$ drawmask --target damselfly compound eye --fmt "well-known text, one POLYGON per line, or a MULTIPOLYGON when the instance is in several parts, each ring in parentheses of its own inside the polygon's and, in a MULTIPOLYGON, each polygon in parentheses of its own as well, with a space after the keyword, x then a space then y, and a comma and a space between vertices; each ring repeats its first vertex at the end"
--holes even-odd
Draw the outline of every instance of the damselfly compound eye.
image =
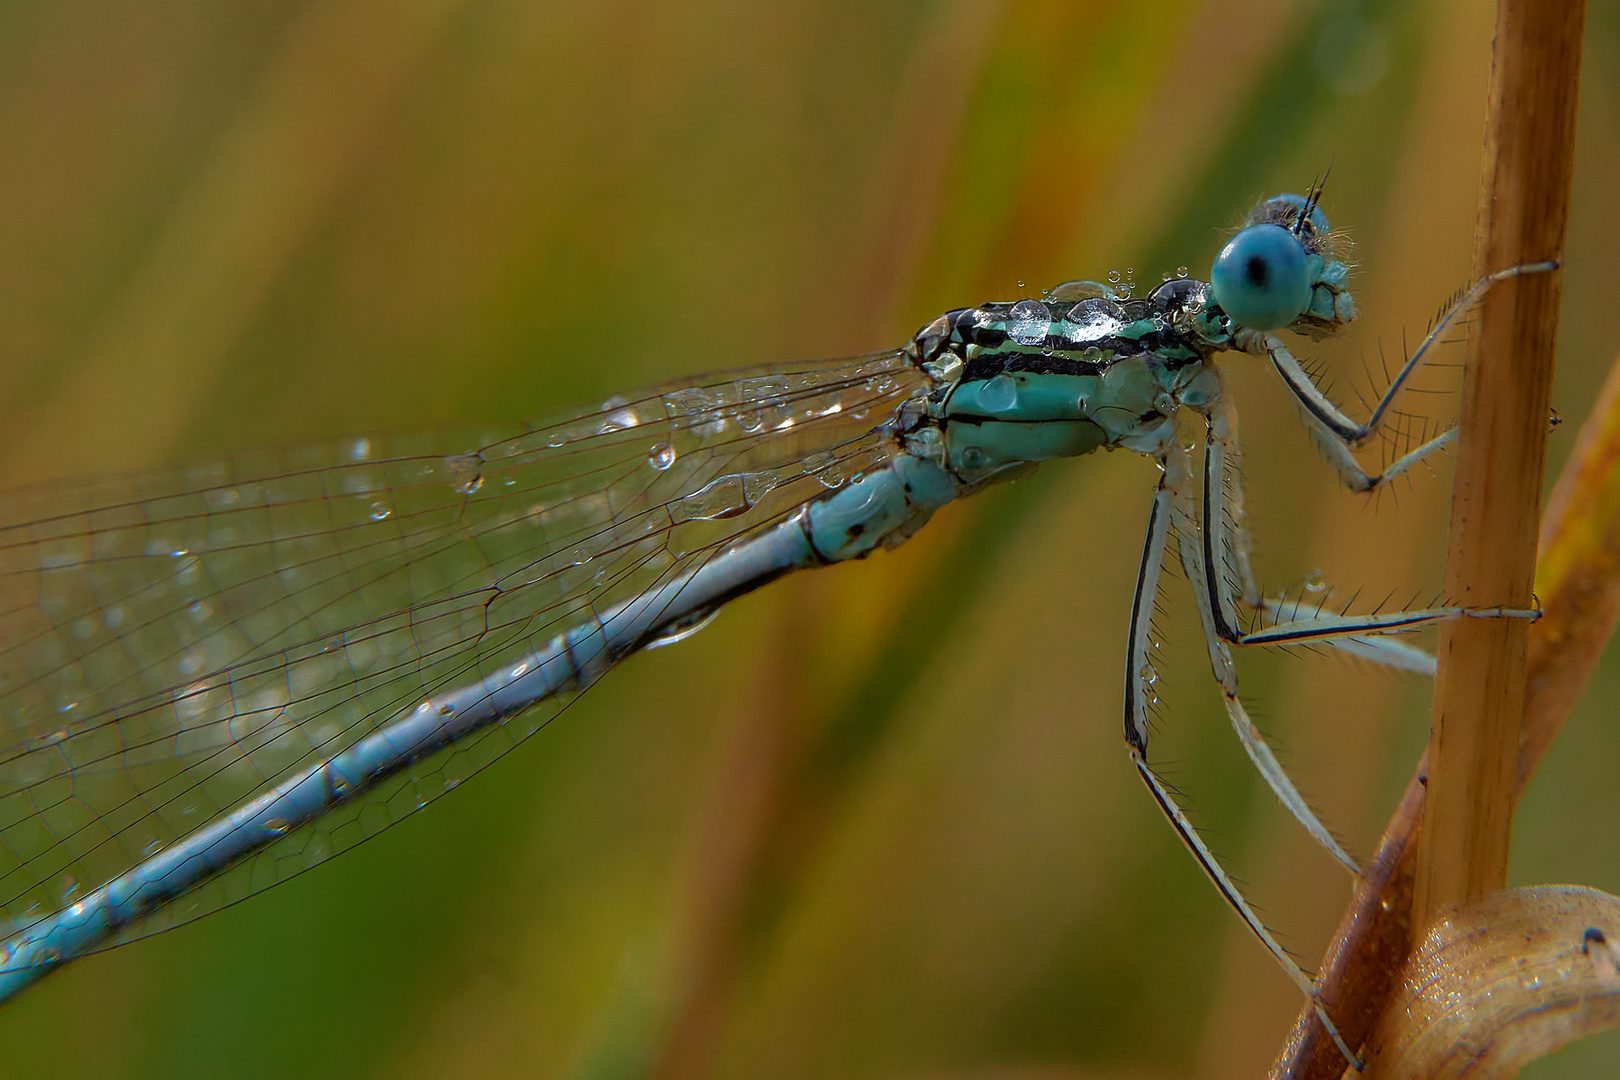
POLYGON ((1305 311, 1311 300, 1311 287, 1306 268, 1306 255, 1297 238, 1287 230, 1275 224, 1257 224, 1239 231, 1221 251, 1212 268, 1211 283, 1217 303, 1241 327, 1265 332, 1289 325, 1305 311))

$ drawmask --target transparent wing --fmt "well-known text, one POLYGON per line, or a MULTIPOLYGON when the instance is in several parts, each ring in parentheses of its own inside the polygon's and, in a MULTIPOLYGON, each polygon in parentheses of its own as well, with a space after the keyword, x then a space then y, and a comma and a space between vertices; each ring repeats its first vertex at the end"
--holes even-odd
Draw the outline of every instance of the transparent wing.
MULTIPOLYGON (((756 369, 690 380, 502 430, 352 440, 232 462, 18 492, 0 501, 0 901, 11 932, 25 928, 292 775, 339 753, 436 693, 521 659, 589 616, 673 580, 725 545, 888 457, 879 425, 900 401, 923 390, 924 378, 896 351, 849 359, 756 369)), ((361 798, 288 835, 122 933, 109 945, 162 930, 266 888, 386 828, 487 765, 566 706, 558 697, 424 758, 361 798)))

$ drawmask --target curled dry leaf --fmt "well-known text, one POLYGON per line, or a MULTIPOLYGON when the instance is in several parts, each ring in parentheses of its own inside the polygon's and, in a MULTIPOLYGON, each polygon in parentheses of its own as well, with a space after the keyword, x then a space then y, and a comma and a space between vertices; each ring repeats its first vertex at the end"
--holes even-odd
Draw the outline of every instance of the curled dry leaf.
POLYGON ((1505 1078, 1514 1076, 1524 1064, 1590 1034, 1620 1026, 1620 898, 1594 889, 1574 886, 1542 886, 1501 891, 1474 903, 1445 909, 1405 964, 1399 989, 1369 1043, 1370 1076, 1416 1080, 1505 1078))

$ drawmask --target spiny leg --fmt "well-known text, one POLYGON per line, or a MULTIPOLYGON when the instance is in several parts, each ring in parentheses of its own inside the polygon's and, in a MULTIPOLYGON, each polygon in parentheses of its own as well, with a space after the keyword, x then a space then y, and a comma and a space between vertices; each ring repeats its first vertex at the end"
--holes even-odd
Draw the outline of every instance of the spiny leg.
MULTIPOLYGON (((1357 636, 1329 638, 1326 643, 1337 650, 1366 661, 1397 670, 1433 677, 1438 669, 1435 656, 1417 647, 1387 635, 1368 634, 1357 636)), ((1294 599, 1290 609, 1288 597, 1266 598, 1260 606, 1259 611, 1275 625, 1285 621, 1284 611, 1290 611, 1288 622, 1296 618, 1300 609, 1299 599, 1294 599)), ((1322 613, 1319 606, 1315 611, 1318 616, 1322 613)))
MULTIPOLYGON (((1149 678, 1151 667, 1150 615, 1159 584, 1174 500, 1168 468, 1155 493, 1131 610, 1124 715, 1124 733, 1132 763, 1169 822, 1218 891, 1312 1003, 1316 1014, 1344 1057, 1359 1072, 1361 1063, 1319 1002, 1315 1002, 1315 982, 1276 940, 1196 831, 1167 786, 1156 776, 1147 761, 1149 678)), ((1174 446, 1169 456, 1183 458, 1181 472, 1186 473, 1185 452, 1174 446)))
MULTIPOLYGON (((1316 816, 1283 769, 1240 701, 1237 674, 1228 643, 1240 640, 1234 603, 1227 582, 1218 569, 1233 545, 1226 526, 1225 490, 1215 492, 1207 482, 1202 485, 1202 501, 1189 454, 1179 446, 1173 446, 1167 456, 1164 483, 1170 490, 1182 562, 1194 594, 1214 676, 1221 689, 1224 706, 1233 729, 1258 772, 1301 826, 1353 875, 1359 875, 1359 867, 1316 816)), ((1212 419, 1205 441, 1206 481, 1210 462, 1224 474, 1227 421, 1224 406, 1212 419)))
MULTIPOLYGON (((1191 520, 1186 530, 1201 540, 1197 554, 1190 563, 1184 550, 1183 561, 1198 596, 1200 613, 1208 612, 1209 625, 1223 644, 1237 646, 1306 644, 1409 631, 1449 618, 1539 618, 1538 611, 1498 607, 1476 608, 1448 605, 1381 613, 1325 615, 1319 610, 1301 619, 1296 605, 1293 618, 1282 621, 1283 604, 1270 600, 1256 606, 1274 616, 1274 621, 1260 630, 1240 631, 1236 615, 1236 599, 1226 578, 1202 568, 1234 564, 1230 552, 1240 546, 1241 521, 1233 518, 1232 507, 1241 505, 1241 480, 1226 464, 1231 458, 1232 406, 1223 398, 1207 425, 1201 495, 1194 510, 1188 495, 1177 492, 1178 527, 1183 517, 1191 520), (1227 497, 1227 484, 1238 497, 1227 497)), ((1188 460, 1184 451, 1175 466, 1167 467, 1166 478, 1174 488, 1187 483, 1182 479, 1188 460)), ((1403 651, 1393 650, 1379 661, 1416 670, 1400 659, 1403 651)), ((1231 663, 1228 652, 1224 663, 1217 663, 1216 678, 1224 680, 1231 663)), ((1210 644, 1212 661, 1216 661, 1216 647, 1210 644)))
POLYGON ((1461 315, 1481 299, 1494 285, 1527 274, 1551 272, 1561 264, 1556 260, 1512 267, 1479 279, 1438 320, 1398 370, 1365 423, 1353 422, 1326 396, 1314 380, 1274 335, 1266 335, 1266 348, 1275 369, 1294 396, 1296 407, 1315 444, 1346 486, 1358 492, 1371 491, 1443 448, 1456 437, 1453 429, 1419 445, 1378 474, 1367 474, 1350 452, 1363 444, 1381 425, 1393 403, 1424 358, 1461 315))
POLYGON ((1401 632, 1453 617, 1537 617, 1537 612, 1500 608, 1477 609, 1449 606, 1363 615, 1323 615, 1319 610, 1307 617, 1275 622, 1255 631, 1240 631, 1230 585, 1219 570, 1234 544, 1232 534, 1241 528, 1241 521, 1229 520, 1226 484, 1241 492, 1240 480, 1227 469, 1231 406, 1223 397, 1209 421, 1205 439, 1204 474, 1195 500, 1187 453, 1177 446, 1167 462, 1165 481, 1172 491, 1184 566, 1195 593, 1213 667, 1233 727, 1249 756, 1278 798, 1312 837, 1354 874, 1360 871, 1301 797, 1240 703, 1230 646, 1281 645, 1326 642, 1392 666, 1427 672, 1433 658, 1403 643, 1374 641, 1374 635, 1401 632))

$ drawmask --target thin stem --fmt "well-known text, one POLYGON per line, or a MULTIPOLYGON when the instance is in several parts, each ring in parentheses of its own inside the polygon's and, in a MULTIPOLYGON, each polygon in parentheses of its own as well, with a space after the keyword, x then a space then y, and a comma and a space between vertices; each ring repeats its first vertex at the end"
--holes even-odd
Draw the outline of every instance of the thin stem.
MULTIPOLYGON (((1465 370, 1446 584, 1449 599, 1466 606, 1530 607, 1562 273, 1555 271, 1506 281, 1486 296, 1465 370)), ((1463 619, 1442 629, 1429 755, 1428 791, 1418 861, 1413 921, 1424 925, 1446 904, 1475 899, 1504 886, 1516 787, 1520 721, 1524 710, 1527 625, 1517 620, 1463 619)), ((1567 218, 1584 3, 1579 0, 1501 0, 1498 7, 1481 197, 1481 234, 1476 253, 1476 277, 1516 265, 1561 257, 1567 218)))
MULTIPOLYGON (((1555 487, 1543 525, 1535 586, 1545 615, 1529 632, 1525 711, 1521 722, 1515 800, 1519 798, 1583 691, 1620 619, 1620 360, 1616 359, 1594 411, 1585 423, 1555 487)), ((1423 819, 1427 757, 1425 753, 1388 824, 1326 954, 1319 979, 1318 997, 1349 1041, 1360 1042, 1383 1012, 1412 939, 1411 913, 1416 869, 1417 841, 1423 819)), ((1341 1076, 1344 1062, 1308 1005, 1301 1013, 1270 1075, 1322 1080, 1341 1076)))
MULTIPOLYGON (((1464 620, 1443 634, 1431 751, 1420 762, 1326 954, 1317 993, 1350 1043, 1364 1040, 1384 1008, 1423 915, 1413 918, 1416 893, 1423 892, 1421 913, 1473 891, 1488 891, 1504 881, 1511 814, 1522 788, 1583 687, 1620 604, 1580 604, 1571 598, 1601 580, 1609 590, 1620 562, 1619 523, 1559 572, 1536 579, 1551 618, 1527 628, 1517 620, 1464 620), (1576 642, 1585 663, 1564 661, 1576 642), (1431 753, 1444 777, 1437 783, 1428 766, 1431 753), (1526 653, 1533 691, 1526 697, 1526 653)), ((1511 281, 1487 299, 1480 333, 1468 361, 1447 583, 1453 601, 1473 605, 1529 606, 1560 282, 1555 272, 1511 281)), ((1573 158, 1574 115, 1584 8, 1578 0, 1501 0, 1495 38, 1476 275, 1561 255, 1573 158)), ((1342 1074, 1345 1064, 1314 1016, 1315 1001, 1303 1010, 1270 1075, 1322 1080, 1342 1074)), ((1592 453, 1620 457, 1620 419, 1590 421, 1612 431, 1610 439, 1585 438, 1565 474, 1577 472, 1592 453)), ((1549 537, 1587 527, 1560 514, 1549 522, 1549 537)), ((1555 514, 1574 501, 1554 499, 1555 514)))

